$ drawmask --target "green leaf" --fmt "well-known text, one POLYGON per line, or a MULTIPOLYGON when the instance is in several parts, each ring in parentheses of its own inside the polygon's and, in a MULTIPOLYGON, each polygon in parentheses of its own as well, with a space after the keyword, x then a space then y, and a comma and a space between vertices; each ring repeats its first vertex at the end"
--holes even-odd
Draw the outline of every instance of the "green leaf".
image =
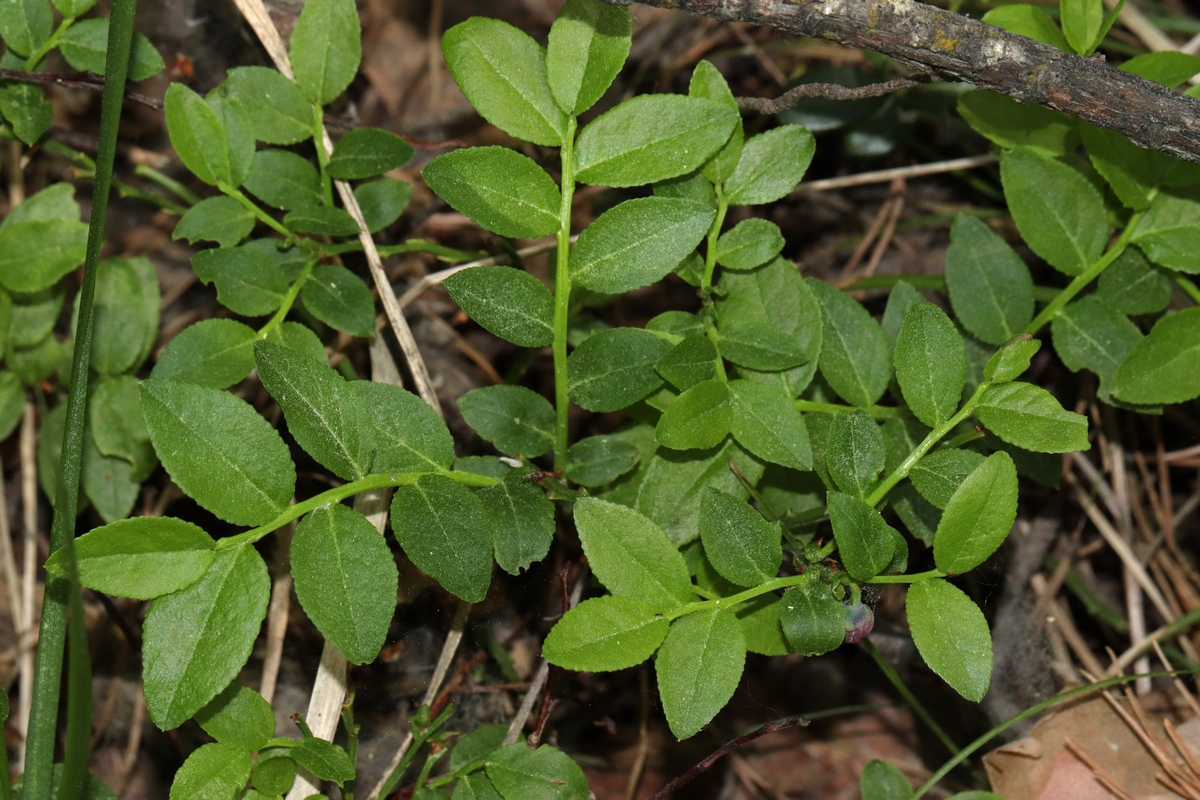
POLYGON ((412 146, 395 134, 375 127, 360 127, 347 132, 337 143, 327 165, 328 174, 335 179, 352 180, 371 178, 402 166, 411 158, 414 152, 412 146))
POLYGON ((0 441, 7 439, 14 431, 22 419, 25 396, 19 379, 11 370, 0 370, 0 441))
POLYGON ((1019 333, 1032 320, 1034 307, 1032 278, 1026 265, 1012 248, 983 222, 971 216, 959 215, 954 221, 951 231, 951 243, 946 255, 945 275, 951 303, 959 320, 966 329, 988 344, 1000 345, 1019 333))
POLYGON ((652 655, 667 636, 669 626, 667 620, 646 603, 633 598, 611 595, 585 601, 566 613, 550 632, 543 643, 543 656, 557 666, 576 671, 601 672, 620 670, 640 664, 652 655))
POLYGON ((26 58, 30 56, 45 43, 50 36, 53 24, 52 10, 46 0, 4 0, 0 5, 0 36, 11 51, 26 58))
POLYGON ((639 400, 659 388, 663 382, 654 365, 670 348, 669 344, 654 334, 634 328, 614 328, 594 334, 577 347, 568 358, 569 394, 572 401, 587 410, 600 413, 619 410, 639 400))
POLYGON ((728 269, 741 270, 748 270, 761 265, 777 256, 783 248, 784 240, 781 232, 776 224, 767 220, 756 218, 752 218, 743 221, 720 236, 717 245, 717 262, 728 269))
POLYGON ((286 446, 275 429, 245 401, 225 392, 175 380, 149 378, 141 383, 142 410, 155 450, 172 480, 202 506, 224 520, 239 525, 263 525, 288 507, 295 487, 295 469, 286 446))
POLYGON ((231 68, 223 85, 227 96, 240 101, 250 121, 255 138, 266 143, 280 145, 294 144, 312 138, 314 131, 313 111, 310 104, 299 87, 276 70, 264 67, 251 66, 231 68))
POLYGON ((375 334, 375 319, 374 302, 370 290, 363 280, 345 268, 337 265, 317 265, 312 271, 300 292, 300 297, 306 308, 314 317, 336 329, 355 336, 370 337, 375 334))
POLYGON ((1092 184, 1072 167, 1027 148, 1017 148, 1001 157, 1000 167, 1005 196, 1017 227, 1027 245, 1052 266, 1068 275, 1079 275, 1103 253, 1108 235, 1108 226, 1102 197, 1092 184))
POLYGON ((312 622, 350 663, 368 664, 377 657, 385 642, 396 604, 398 573, 392 554, 382 536, 363 515, 343 505, 336 503, 316 509, 303 518, 296 527, 291 552, 291 561, 297 599, 312 622))
POLYGON ((1129 59, 1117 68, 1170 88, 1174 88, 1200 72, 1200 56, 1175 51, 1162 51, 1141 54, 1129 59))
POLYGON ((346 781, 354 779, 356 773, 352 762, 343 748, 323 739, 306 735, 296 746, 289 749, 288 754, 301 767, 311 772, 318 778, 335 782, 340 786, 346 781))
POLYGON ((24 349, 15 349, 7 355, 6 363, 23 383, 32 386, 50 378, 69 355, 71 347, 69 343, 61 343, 51 334, 32 347, 24 349))
POLYGON ((333 369, 293 350, 267 341, 259 341, 254 344, 255 359, 263 385, 282 408, 291 434, 300 446, 321 464, 345 480, 356 480, 369 473, 374 450, 374 427, 358 393, 333 369))
POLYGON ((703 381, 715 378, 718 355, 715 347, 703 333, 688 336, 662 356, 654 365, 655 370, 679 390, 684 391, 703 381))
POLYGON ((980 422, 1003 441, 1034 452, 1057 453, 1086 450, 1090 448, 1087 438, 1087 418, 1073 412, 1066 411, 1050 393, 1040 387, 1024 382, 1014 382, 990 388, 975 406, 976 415, 980 422))
POLYGON ((955 414, 965 384, 966 370, 965 347, 961 337, 948 317, 940 308, 930 303, 919 303, 910 308, 899 331, 895 348, 896 377, 905 401, 916 417, 930 427, 938 427, 955 414))
POLYGON ((983 22, 1001 27, 1012 33, 1026 36, 1069 52, 1071 48, 1058 26, 1046 11, 1038 5, 1014 4, 992 8, 982 18, 983 22))
POLYGON ((716 307, 719 321, 724 326, 747 323, 762 323, 794 338, 805 363, 815 361, 820 351, 822 340, 821 308, 812 290, 791 262, 778 256, 764 265, 748 272, 724 272, 719 286, 724 295, 716 297, 716 307))
POLYGON ((72 198, 73 187, 64 183, 55 185, 66 187, 66 191, 51 187, 31 197, 9 215, 0 226, 0 285, 13 292, 32 293, 49 288, 84 261, 88 226, 80 221, 78 206, 72 198), (27 214, 18 214, 17 211, 30 204, 34 206, 27 214), (45 202, 35 202, 42 195, 47 195, 45 202))
POLYGON ((1096 297, 1112 310, 1125 314, 1153 314, 1164 310, 1169 303, 1173 289, 1171 280, 1160 270, 1151 265, 1138 248, 1126 248, 1109 267, 1102 272, 1097 285, 1096 297))
POLYGON ((993 659, 990 633, 982 612, 963 592, 947 582, 939 579, 917 581, 908 590, 906 608, 910 630, 919 653, 931 669, 964 697, 973 702, 979 702, 986 692, 990 681, 993 659))
POLYGON ((830 475, 842 491, 860 498, 866 497, 878 482, 879 475, 885 466, 885 449, 883 436, 879 426, 869 415, 857 410, 851 413, 842 413, 834 416, 829 432, 826 461, 830 475))
POLYGON ((592 0, 568 0, 560 10, 550 30, 546 59, 551 91, 559 107, 568 114, 580 115, 599 100, 620 71, 630 50, 632 33, 632 19, 629 9, 611 6, 592 0))
POLYGON ((242 323, 227 319, 209 319, 194 324, 184 329, 170 341, 152 371, 152 377, 184 381, 216 389, 223 389, 244 379, 254 368, 253 342, 257 340, 257 332, 242 323))
POLYGON ((359 232, 358 224, 344 209, 325 206, 307 206, 290 211, 281 221, 292 232, 332 236, 353 236, 359 232))
POLYGON ((884 521, 880 513, 860 498, 836 492, 830 492, 828 496, 828 509, 840 557, 849 574, 858 581, 867 581, 883 571, 892 560, 895 549, 895 530, 884 521))
POLYGON ((192 717, 232 681, 243 667, 251 651, 265 614, 270 592, 270 580, 265 563, 252 546, 242 545, 219 550, 204 577, 184 590, 154 600, 144 622, 143 673, 147 709, 152 720, 163 730, 173 729, 192 717))
MULTIPOLYGON (((695 67, 689 86, 689 96, 717 102, 734 110, 738 110, 737 102, 720 71, 710 61, 701 61, 695 67)), ((744 127, 739 113, 738 121, 726 144, 705 163, 701 171, 705 178, 715 184, 725 182, 736 168, 744 145, 744 127)))
POLYGON ((216 284, 219 302, 236 313, 246 316, 261 316, 269 314, 279 308, 289 288, 289 283, 278 263, 260 248, 244 247, 223 247, 197 252, 192 258, 192 267, 203 284, 216 284))
POLYGON ((663 531, 649 519, 630 508, 594 498, 583 498, 575 504, 575 519, 581 542, 591 568, 599 581, 614 594, 642 601, 658 612, 672 611, 691 600, 691 583, 683 557, 663 531))
POLYGON ((502 746, 508 730, 508 724, 498 724, 479 727, 458 737, 449 756, 447 768, 452 772, 457 772, 476 761, 482 760, 502 746))
POLYGON ((637 466, 640 455, 638 448, 628 440, 609 435, 599 435, 585 438, 572 445, 568 450, 566 456, 565 476, 574 483, 591 488, 609 483, 637 466))
POLYGON ((586 800, 589 796, 587 780, 581 768, 568 756, 555 748, 544 745, 532 750, 525 742, 517 742, 492 752, 486 759, 487 776, 504 800, 586 800))
POLYGON ((715 489, 707 488, 701 494, 699 529, 706 554, 711 563, 724 578, 740 586, 755 586, 776 578, 782 561, 780 529, 763 519, 761 515, 743 500, 715 489))
POLYGON ((804 176, 815 152, 815 138, 806 128, 796 125, 784 125, 753 137, 746 141, 736 168, 725 184, 726 200, 731 205, 754 205, 775 202, 790 193, 804 176))
POLYGON ((915 305, 926 302, 923 296, 908 281, 898 280, 888 297, 881 323, 884 332, 893 351, 901 328, 910 309, 915 305))
POLYGON ((975 451, 956 448, 936 450, 923 457, 911 470, 910 478, 917 491, 937 509, 945 509, 955 492, 967 477, 980 465, 985 461, 985 457, 975 451))
POLYGON ((358 203, 369 232, 376 233, 392 225, 401 215, 411 200, 413 189, 410 183, 400 179, 384 177, 357 185, 354 189, 354 196, 358 203))
MULTIPOLYGON (((74 69, 81 71, 90 71, 98 75, 104 75, 106 70, 106 55, 109 22, 108 18, 93 18, 74 22, 59 39, 58 46, 63 56, 74 69)), ((128 71, 128 80, 135 82, 144 80, 162 71, 165 67, 164 61, 149 39, 136 30, 133 35, 128 71)))
POLYGON ((659 197, 686 199, 701 203, 715 212, 717 208, 717 202, 714 185, 698 170, 686 175, 657 182, 653 186, 653 195, 659 197))
POLYGON ((1111 391, 1118 399, 1131 403, 1162 404, 1184 402, 1200 395, 1200 308, 1193 307, 1165 316, 1159 320, 1149 334, 1132 347, 1129 353, 1113 375, 1111 391))
POLYGON ((606 211, 581 233, 570 255, 570 272, 573 281, 585 288, 604 293, 619 294, 654 283, 672 271, 705 237, 715 212, 693 201, 661 197, 646 197, 626 201, 606 211))
POLYGON ((477 497, 453 479, 438 475, 425 475, 414 484, 397 487, 391 505, 391 523, 395 538, 415 565, 449 591, 467 602, 480 602, 490 586, 493 548, 488 516, 477 497))
POLYGON ((554 409, 544 397, 524 387, 503 385, 474 389, 458 399, 458 406, 465 421, 486 440, 494 443, 501 452, 533 458, 542 455, 553 447, 556 418, 554 409))
POLYGON ((974 130, 1005 149, 1021 146, 1032 148, 1050 156, 1058 156, 1074 151, 1078 144, 1077 127, 1073 119, 1061 113, 1037 105, 1020 103, 1004 95, 977 89, 960 95, 957 104, 958 112, 974 130))
POLYGON ((309 161, 289 151, 267 148, 256 153, 251 169, 244 182, 245 188, 265 203, 275 208, 287 210, 322 204, 320 177, 309 161))
POLYGON ((493 533, 494 556, 501 568, 513 575, 519 574, 534 562, 543 559, 548 552, 556 530, 554 505, 537 484, 522 475, 511 475, 496 485, 479 490, 476 494, 489 518, 489 526, 493 533))
POLYGON ((249 752, 263 749, 274 734, 275 720, 270 704, 257 692, 246 686, 234 683, 219 694, 196 714, 196 721, 205 732, 219 743, 249 752))
POLYGON ((454 443, 449 431, 436 412, 417 396, 396 386, 368 381, 352 381, 349 385, 358 395, 369 416, 374 429, 375 452, 370 471, 399 473, 437 471, 451 468, 454 458, 454 443))
POLYGON ((98 262, 94 301, 92 370, 99 375, 104 376, 120 374, 138 368, 145 341, 157 337, 158 309, 148 309, 143 301, 141 277, 127 260, 120 258, 112 258, 98 262))
POLYGON ((134 479, 133 464, 122 459, 105 456, 99 452, 89 431, 84 438, 82 460, 82 488, 88 499, 105 522, 114 522, 128 517, 137 499, 140 489, 140 481, 134 479))
POLYGON ((719 380, 708 380, 697 384, 680 395, 660 417, 656 430, 656 438, 664 446, 678 450, 702 449, 718 445, 729 432, 733 421, 733 415, 730 394, 726 384, 719 380))
POLYGON ((53 121, 53 107, 46 98, 42 89, 33 85, 11 84, 0 89, 0 115, 11 124, 13 133, 24 143, 32 145, 48 130, 53 121))
POLYGON ((505 147, 491 146, 460 149, 437 157, 426 166, 422 174, 428 186, 453 207, 481 226, 503 236, 518 238, 531 238, 551 234, 558 230, 561 199, 559 187, 549 175, 530 158, 505 147))
POLYGON ((219 180, 236 187, 240 181, 234 182, 234 165, 238 159, 231 151, 230 141, 223 123, 214 108, 199 95, 181 83, 172 83, 165 94, 165 116, 170 140, 184 165, 204 182, 215 186, 219 180))
POLYGON ((0 338, 8 348, 23 348, 33 346, 52 333, 58 322, 65 300, 65 287, 61 282, 46 289, 30 294, 18 294, 15 299, 5 293, 2 301, 6 324, 1 326, 7 335, 0 338))
POLYGON ((845 606, 842 601, 833 596, 829 586, 818 580, 811 580, 789 589, 778 602, 780 626, 791 649, 806 656, 819 656, 831 651, 843 644, 845 635, 845 606))
POLYGON ((203 744, 190 754, 174 777, 169 794, 170 800, 231 800, 243 789, 251 774, 251 760, 250 751, 218 743, 203 744))
MULTIPOLYGON (((251 783, 255 789, 267 798, 276 798, 287 793, 294 783, 297 769, 297 765, 293 759, 285 755, 276 755, 269 757, 260 752, 251 777, 251 783)), ((248 795, 241 800, 261 800, 248 795)), ((280 752, 268 750, 267 754, 280 752)))
POLYGON ((785 655, 792 652, 780 623, 780 606, 777 597, 773 594, 765 594, 738 606, 735 611, 745 639, 748 652, 771 656, 785 655))
POLYGON ((753 322, 732 322, 722 326, 718 333, 718 341, 722 356, 739 366, 757 370, 771 371, 788 369, 802 363, 808 354, 801 341, 795 337, 768 324, 753 322))
POLYGON ((297 83, 309 101, 322 105, 332 102, 348 87, 355 76, 362 56, 360 23, 354 0, 314 0, 305 4, 292 32, 289 48, 289 54, 297 83))
POLYGON ((1007 342, 989 358, 983 369, 983 378, 997 384, 1011 382, 1028 370, 1033 356, 1040 350, 1041 341, 1033 338, 1031 334, 1019 334, 1007 342))
POLYGON ((447 30, 442 39, 443 53, 447 64, 462 92, 484 119, 512 136, 537 144, 549 146, 562 146, 567 124, 566 117, 556 104, 546 77, 546 56, 540 45, 525 33, 499 20, 480 17, 473 17, 447 30))
POLYGON ((1125 316, 1109 308, 1094 296, 1089 296, 1063 307, 1052 322, 1052 334, 1055 349, 1066 366, 1074 372, 1086 368, 1096 373, 1099 378, 1097 397, 1111 404, 1110 383, 1113 375, 1132 349, 1144 337, 1138 327, 1125 316))
POLYGON ((325 365, 329 365, 329 357, 322 342, 311 329, 301 323, 289 321, 285 321, 268 333, 267 341, 289 348, 305 355, 325 365))
POLYGON ((723 609, 705 609, 685 616, 675 621, 660 649, 655 662, 660 698, 671 732, 680 740, 690 737, 703 729, 731 698, 739 683, 744 666, 746 649, 744 637, 737 619, 731 611, 723 609))
POLYGON ((129 374, 103 380, 96 384, 87 409, 89 426, 97 448, 102 455, 120 458, 134 465, 137 477, 144 478, 158 465, 141 412, 139 380, 129 374))
MULTIPOLYGON (((860 776, 860 788, 863 800, 907 800, 912 797, 913 791, 909 780, 899 768, 885 761, 873 759, 865 765, 860 776)), ((1033 6, 1004 6, 1000 8, 1035 8, 1049 19, 1041 9, 1033 6)))
MULTIPOLYGON (((465 774, 459 778, 455 784, 451 800, 503 800, 502 796, 498 793, 484 771, 465 774)), ((455 750, 461 747, 461 739, 455 750)))
MULTIPOLYGON (((76 555, 81 583, 88 588, 111 595, 146 600, 186 588, 201 578, 213 561, 215 543, 202 529, 188 522, 171 518, 140 517, 114 522, 95 529, 76 540, 76 555)), ((44 564, 48 572, 62 578, 68 577, 66 562, 60 551, 52 555, 44 564)))
POLYGON ((951 574, 963 574, 982 564, 1004 541, 1012 527, 1017 511, 1018 488, 1017 473, 1012 459, 1005 452, 995 452, 976 467, 956 489, 946 505, 934 541, 934 559, 939 570, 951 574))
POLYGON ((735 439, 750 452, 763 460, 800 470, 812 470, 812 451, 805 422, 801 414, 785 391, 745 379, 731 381, 728 385, 733 415, 731 431, 735 439))
POLYGON ((891 356, 884 331, 860 304, 826 283, 808 278, 808 283, 820 304, 823 321, 823 332, 819 363, 821 373, 834 391, 853 406, 868 406, 880 399, 887 387, 892 373, 891 356))
POLYGON ((1135 210, 1144 210, 1150 205, 1162 176, 1163 160, 1154 153, 1130 142, 1122 133, 1080 122, 1080 131, 1091 163, 1095 169, 1109 184, 1123 205, 1135 210))
POLYGON ((594 185, 625 187, 657 182, 689 173, 698 168, 726 142, 738 121, 736 110, 712 101, 670 94, 636 96, 626 101, 598 117, 579 131, 575 152, 575 176, 578 181, 594 185))
POLYGON ((1104 7, 1101 0, 1061 0, 1060 5, 1062 26, 1065 37, 1076 54, 1083 56, 1089 56, 1095 47, 1095 42, 1104 20, 1104 7))
POLYGON ((253 213, 236 200, 225 195, 205 199, 188 209, 179 220, 172 234, 173 240, 184 239, 191 243, 204 240, 217 242, 221 247, 233 247, 251 233, 256 221, 253 213))
POLYGON ((1132 241, 1142 250, 1151 261, 1162 266, 1192 274, 1200 273, 1200 259, 1195 248, 1200 247, 1200 190, 1193 189, 1172 193, 1163 192, 1157 195, 1135 229, 1132 241))
POLYGON ((529 347, 545 347, 553 342, 554 297, 541 281, 523 270, 500 266, 485 266, 461 271, 449 277, 444 283, 451 296, 468 315, 491 333, 520 346, 529 347))

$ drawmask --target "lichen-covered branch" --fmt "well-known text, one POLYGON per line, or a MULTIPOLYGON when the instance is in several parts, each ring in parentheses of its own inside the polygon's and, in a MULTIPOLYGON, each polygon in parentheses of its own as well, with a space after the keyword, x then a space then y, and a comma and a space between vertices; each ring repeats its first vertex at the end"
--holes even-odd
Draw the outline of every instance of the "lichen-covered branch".
MULTIPOLYGON (((912 68, 942 80, 970 82, 983 89, 1000 92, 1022 102, 1038 104, 1120 132, 1139 145, 1200 163, 1200 101, 1108 66, 1101 57, 1082 58, 1000 28, 914 0, 645 0, 645 5, 677 9, 723 21, 740 21, 883 53, 912 68)), ((613 4, 629 5, 629 0, 603 0, 613 4)))

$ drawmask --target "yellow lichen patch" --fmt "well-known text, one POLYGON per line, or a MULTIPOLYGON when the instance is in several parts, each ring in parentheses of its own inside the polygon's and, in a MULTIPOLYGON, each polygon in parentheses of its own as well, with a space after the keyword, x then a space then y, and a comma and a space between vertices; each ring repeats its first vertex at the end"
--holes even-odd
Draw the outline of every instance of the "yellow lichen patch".
POLYGON ((947 37, 941 28, 936 31, 934 41, 931 46, 931 50, 935 52, 952 53, 956 51, 958 43, 957 39, 947 37))

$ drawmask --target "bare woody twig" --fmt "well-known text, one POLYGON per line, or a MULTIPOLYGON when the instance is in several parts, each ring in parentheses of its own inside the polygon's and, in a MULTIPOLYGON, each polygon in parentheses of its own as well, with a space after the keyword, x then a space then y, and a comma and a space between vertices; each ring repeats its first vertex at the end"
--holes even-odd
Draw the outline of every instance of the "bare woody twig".
MULTIPOLYGON (((648 0, 645 5, 681 10, 729 22, 746 22, 882 53, 907 66, 940 80, 974 83, 978 87, 1007 95, 1021 102, 1041 105, 1119 132, 1141 146, 1200 163, 1200 101, 1106 65, 1101 58, 1081 58, 1023 36, 1011 34, 998 27, 912 0, 648 0)), ((603 0, 613 5, 630 5, 632 0, 603 0)))
POLYGON ((800 100, 813 97, 836 100, 858 100, 877 97, 897 91, 919 86, 927 82, 908 78, 902 78, 858 87, 848 87, 837 84, 825 83, 811 83, 798 85, 776 99, 744 97, 737 98, 739 109, 756 111, 765 114, 774 114, 793 108, 800 100))

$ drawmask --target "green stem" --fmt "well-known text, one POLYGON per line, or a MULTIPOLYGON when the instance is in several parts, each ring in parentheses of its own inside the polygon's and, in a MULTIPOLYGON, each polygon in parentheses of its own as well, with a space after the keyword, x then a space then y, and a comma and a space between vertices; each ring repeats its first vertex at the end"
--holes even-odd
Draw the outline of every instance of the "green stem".
POLYGON ((318 259, 310 259, 304 266, 296 279, 289 288, 283 299, 279 308, 269 321, 258 331, 258 338, 265 340, 272 330, 279 326, 284 320, 291 309, 301 290, 311 273, 318 259))
POLYGON ((731 608, 765 594, 805 583, 813 578, 813 573, 802 574, 777 578, 755 587, 750 588, 731 596, 689 603, 665 614, 666 619, 671 621, 688 614, 712 608, 731 608))
POLYGON ((901 408, 874 405, 863 407, 857 407, 799 399, 794 401, 796 408, 803 412, 811 412, 833 414, 851 412, 856 410, 864 412, 878 420, 888 419, 901 414, 901 408))
POLYGON ((711 318, 705 320, 705 334, 707 338, 713 346, 717 354, 714 360, 716 373, 719 379, 723 382, 727 382, 728 380, 723 358, 720 353, 720 340, 716 329, 711 318))
POLYGON ((31 72, 34 71, 47 54, 53 49, 58 46, 60 40, 67 30, 75 22, 75 17, 74 16, 64 17, 57 29, 55 30, 42 46, 35 51, 25 62, 24 69, 31 72))
MULTIPOLYGON (((486 253, 479 251, 467 251, 438 244, 421 239, 411 239, 395 245, 379 245, 377 249, 381 257, 413 252, 420 252, 435 255, 438 259, 449 263, 466 262, 488 257, 486 253)), ((312 250, 331 255, 362 251, 362 244, 356 240, 335 244, 328 244, 312 239, 305 240, 305 246, 312 250)))
MULTIPOLYGON (((158 194, 134 186, 119 180, 114 180, 113 185, 120 197, 140 200, 157 206, 164 210, 177 216, 181 216, 187 212, 188 208, 165 198, 158 194)), ((80 173, 80 178, 94 177, 94 174, 80 173)))
POLYGON ((564 469, 566 464, 566 453, 569 441, 569 399, 568 386, 567 343, 570 309, 571 280, 569 271, 570 235, 572 202, 575 187, 573 153, 577 122, 574 116, 569 116, 561 154, 561 198, 559 226, 556 236, 555 298, 553 341, 553 354, 555 385, 556 429, 554 453, 554 467, 556 471, 564 469))
POLYGON ((329 157, 325 148, 324 119, 322 109, 319 104, 314 103, 312 107, 314 116, 313 138, 319 166, 323 197, 325 205, 330 207, 334 206, 331 177, 327 169, 329 157))
POLYGON ((498 479, 470 472, 441 470, 436 472, 392 473, 376 473, 325 491, 302 502, 291 505, 270 522, 240 534, 223 538, 217 542, 215 549, 219 550, 238 545, 255 542, 292 521, 317 508, 339 502, 360 493, 382 488, 413 484, 424 475, 435 474, 450 478, 465 486, 480 487, 492 486, 500 483, 498 479))
POLYGON ((1200 305, 1200 290, 1194 282, 1180 274, 1176 274, 1175 281, 1194 302, 1200 305))
POLYGON ((899 675, 874 644, 869 637, 861 641, 861 645, 869 654, 902 698, 942 743, 953 757, 961 751, 924 706, 909 689, 899 675))
POLYGON ((718 184, 714 186, 718 204, 717 212, 707 236, 705 267, 701 283, 700 292, 702 297, 707 297, 710 293, 716 265, 717 246, 720 233, 728 209, 728 205, 723 193, 722 185, 718 184))
POLYGON ((901 575, 878 575, 866 582, 874 585, 885 584, 909 584, 932 578, 944 578, 949 574, 935 569, 920 573, 907 574, 901 575))
POLYGON ((112 178, 115 150, 133 31, 136 0, 113 0, 106 55, 108 69, 103 92, 96 171, 83 280, 78 299, 78 315, 66 419, 49 550, 51 554, 65 548, 69 578, 46 577, 27 738, 24 796, 27 800, 49 800, 59 704, 63 654, 69 632, 67 728, 63 770, 57 796, 63 800, 78 800, 84 787, 91 730, 91 676, 74 543, 86 414, 86 402, 92 344, 94 299, 99 254, 104 238, 104 223, 112 178))
POLYGON ((1022 332, 1033 335, 1053 319, 1059 311, 1095 279, 1122 254, 1132 239, 1134 231, 1145 212, 1135 212, 1130 218, 1119 238, 1097 261, 1076 277, 1046 306, 1022 332))
POLYGON ((940 426, 931 431, 927 436, 909 455, 872 493, 866 500, 869 505, 876 506, 894 486, 906 477, 924 455, 953 429, 971 414, 975 405, 991 385, 991 381, 984 381, 979 385, 974 393, 954 416, 940 426))
POLYGON ((236 200, 253 214, 259 220, 288 239, 293 238, 293 234, 284 226, 260 208, 237 188, 230 186, 222 181, 218 181, 218 189, 222 192, 236 200))
POLYGON ((175 195, 189 206, 193 206, 200 202, 201 198, 180 182, 145 164, 136 164, 134 170, 135 174, 148 180, 160 186, 175 195))

